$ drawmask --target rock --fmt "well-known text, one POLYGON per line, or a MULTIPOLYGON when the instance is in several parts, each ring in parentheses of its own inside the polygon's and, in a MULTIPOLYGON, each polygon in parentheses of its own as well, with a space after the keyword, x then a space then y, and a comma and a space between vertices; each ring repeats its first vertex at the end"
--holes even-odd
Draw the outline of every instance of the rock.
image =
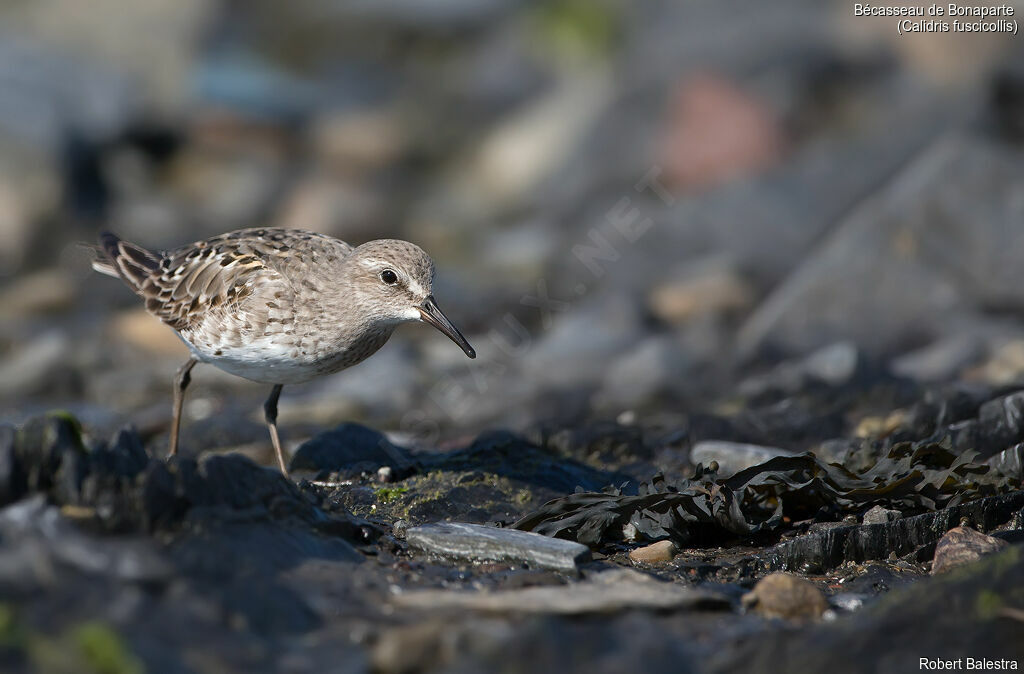
POLYGON ((947 381, 955 376, 965 367, 981 358, 985 351, 983 341, 975 334, 958 334, 948 337, 943 337, 920 349, 901 355, 890 362, 890 369, 894 375, 910 378, 920 382, 936 382, 947 381))
POLYGON ((17 428, 8 424, 0 424, 0 506, 14 502, 23 495, 27 487, 26 480, 22 470, 17 448, 17 428))
POLYGON ((764 463, 773 458, 780 456, 793 456, 801 452, 791 450, 726 441, 712 440, 706 440, 695 443, 690 453, 690 462, 695 465, 699 463, 707 467, 713 460, 718 462, 718 472, 721 477, 728 477, 744 469, 764 463))
POLYGON ((533 533, 464 523, 448 522, 423 525, 406 530, 406 539, 411 546, 430 553, 477 561, 503 561, 527 563, 534 566, 565 571, 576 571, 579 564, 590 560, 590 550, 582 544, 548 537, 533 533))
POLYGON ((842 341, 817 349, 807 356, 796 360, 784 361, 767 373, 746 379, 739 386, 739 390, 742 395, 752 397, 758 396, 770 391, 775 391, 787 394, 794 394, 803 390, 811 383, 819 383, 834 387, 839 387, 851 381, 863 366, 863 358, 855 344, 847 341, 842 341))
POLYGON ((319 434, 303 444, 297 449, 290 462, 290 470, 371 472, 376 473, 380 466, 389 466, 399 475, 408 474, 414 463, 405 450, 393 444, 382 434, 368 427, 353 423, 344 423, 330 431, 319 434))
POLYGON ((750 593, 743 596, 742 601, 745 606, 768 618, 781 618, 789 620, 819 620, 828 608, 828 603, 820 590, 811 582, 790 574, 777 572, 762 578, 750 593))
POLYGON ((648 575, 629 569, 614 569, 595 574, 584 581, 562 586, 548 586, 490 592, 461 592, 429 590, 408 592, 394 597, 394 603, 404 609, 434 610, 448 608, 501 612, 546 613, 571 615, 609 612, 633 609, 675 610, 700 606, 714 607, 727 605, 727 601, 709 592, 660 581, 648 575))
POLYGON ((3 551, 22 545, 44 550, 49 564, 60 563, 89 573, 111 576, 130 582, 164 582, 173 575, 173 567, 151 542, 140 538, 98 539, 80 532, 56 507, 47 505, 44 496, 35 496, 0 510, 0 532, 5 543, 3 551))
POLYGON ((618 409, 643 402, 670 388, 673 383, 685 377, 691 363, 686 353, 671 336, 654 336, 645 339, 607 364, 601 388, 594 396, 595 407, 618 409))
POLYGON ((24 276, 7 285, 0 294, 0 315, 7 317, 21 317, 34 314, 44 314, 67 310, 76 299, 77 285, 69 273, 60 269, 48 269, 24 276))
POLYGON ((887 509, 880 505, 876 505, 863 514, 862 523, 866 525, 881 524, 885 524, 894 521, 903 517, 903 514, 897 510, 887 509))
POLYGON ((1020 443, 987 459, 986 463, 1004 475, 1013 476, 1020 480, 1024 480, 1024 443, 1020 443))
POLYGON ((635 562, 654 564, 671 561, 677 552, 677 548, 672 541, 664 540, 639 548, 632 550, 629 554, 630 559, 635 562))
POLYGON ((119 313, 110 323, 107 333, 113 338, 126 342, 148 354, 171 357, 184 361, 188 356, 189 352, 187 347, 174 331, 157 318, 140 308, 119 313))
POLYGON ((669 278, 655 286, 648 295, 648 304, 655 316, 669 324, 682 324, 705 314, 733 314, 746 311, 754 303, 755 291, 750 285, 729 262, 720 258, 711 258, 688 264, 669 274, 669 278))
POLYGON ((940 574, 955 568, 975 562, 984 556, 998 551, 1008 546, 1006 541, 992 537, 966 527, 955 527, 947 532, 937 543, 932 564, 932 574, 940 574))
POLYGON ((934 543, 940 538, 940 532, 947 531, 964 518, 990 530, 1009 521, 1024 505, 1024 490, 984 498, 936 511, 899 519, 879 525, 867 526, 838 525, 825 531, 808 533, 765 550, 757 556, 766 569, 799 569, 807 573, 823 573, 844 563, 887 559, 890 555, 905 556, 934 543))
MULTIPOLYGON (((527 483, 534 486, 562 493, 572 492, 578 487, 588 491, 599 491, 609 485, 619 485, 631 480, 629 475, 619 472, 597 470, 576 460, 560 458, 508 431, 490 431, 481 434, 467 447, 437 455, 417 455, 425 470, 458 471, 480 471, 527 483)), ((630 436, 635 437, 635 432, 631 431, 630 436)))
POLYGON ((1024 546, 1012 546, 1006 550, 958 573, 941 575, 910 584, 840 620, 807 629, 795 630, 786 638, 776 631, 767 631, 749 639, 738 640, 712 657, 706 671, 718 673, 749 671, 775 671, 783 661, 788 671, 858 674, 867 671, 896 674, 914 668, 925 653, 948 654, 951 659, 973 652, 991 653, 986 658, 1000 662, 1004 670, 1020 662, 1020 622, 1005 614, 1006 609, 1024 605, 1024 546), (828 647, 828 644, 861 644, 859 652, 828 647))
POLYGON ((839 339, 850 339, 870 353, 879 353, 912 340, 947 334, 949 324, 968 320, 979 310, 1017 292, 1024 282, 1024 273, 1014 254, 1024 243, 1024 230, 1012 225, 1019 220, 1016 187, 1024 160, 1016 150, 973 136, 942 136, 924 149, 872 198, 864 200, 759 306, 739 332, 738 347, 748 354, 769 343, 799 352, 839 339))
POLYGON ((61 331, 52 330, 33 338, 30 342, 23 344, 0 362, 0 395, 9 396, 21 396, 46 390, 53 386, 50 380, 54 373, 66 365, 71 342, 67 335, 61 331))
POLYGON ((678 189, 705 189, 767 168, 780 159, 785 136, 773 112, 764 102, 744 91, 735 83, 713 74, 697 74, 679 87, 672 103, 669 125, 659 146, 664 154, 659 163, 665 166, 666 178, 678 189))

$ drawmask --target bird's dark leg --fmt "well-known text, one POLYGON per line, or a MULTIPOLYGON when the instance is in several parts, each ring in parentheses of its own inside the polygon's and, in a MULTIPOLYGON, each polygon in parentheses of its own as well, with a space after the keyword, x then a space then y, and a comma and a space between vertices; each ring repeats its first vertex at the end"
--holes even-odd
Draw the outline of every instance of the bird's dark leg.
POLYGON ((174 384, 174 391, 173 416, 170 439, 169 456, 173 456, 177 455, 179 433, 184 396, 185 391, 191 380, 190 371, 198 362, 196 358, 192 357, 181 366, 176 374, 174 384))
POLYGON ((269 430, 280 468, 283 474, 288 478, 289 474, 284 459, 277 428, 278 401, 283 387, 283 385, 275 385, 264 405, 265 418, 269 430))

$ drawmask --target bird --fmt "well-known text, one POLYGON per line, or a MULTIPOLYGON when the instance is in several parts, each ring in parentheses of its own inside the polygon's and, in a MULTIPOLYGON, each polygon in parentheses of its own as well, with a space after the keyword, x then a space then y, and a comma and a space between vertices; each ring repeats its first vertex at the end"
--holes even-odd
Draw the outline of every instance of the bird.
POLYGON ((154 251, 122 239, 110 232, 101 232, 91 265, 98 272, 120 279, 144 301, 146 310, 172 328, 187 346, 191 354, 175 375, 168 457, 177 455, 183 402, 194 365, 204 362, 236 376, 273 386, 264 406, 265 420, 282 474, 288 475, 277 427, 277 407, 282 388, 346 369, 368 358, 385 344, 399 324, 424 321, 446 335, 471 358, 477 357, 474 348, 442 311, 433 297, 434 262, 419 246, 399 239, 378 239, 355 246, 325 234, 293 229, 256 228, 233 231, 166 251, 154 251))

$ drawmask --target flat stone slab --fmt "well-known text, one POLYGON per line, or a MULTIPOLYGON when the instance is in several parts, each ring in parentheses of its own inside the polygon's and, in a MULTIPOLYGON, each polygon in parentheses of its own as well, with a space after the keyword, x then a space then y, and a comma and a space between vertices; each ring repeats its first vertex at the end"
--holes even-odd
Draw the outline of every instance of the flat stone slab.
POLYGON ((665 582, 631 569, 612 569, 592 576, 585 581, 559 586, 546 586, 488 592, 462 592, 435 590, 414 591, 395 596, 391 601, 403 608, 435 610, 439 608, 467 609, 494 612, 546 613, 567 615, 612 612, 631 609, 669 610, 702 607, 715 608, 728 607, 728 601, 712 593, 665 582))
POLYGON ((407 542, 415 548, 428 552, 473 561, 525 562, 537 567, 562 571, 576 571, 577 565, 590 560, 590 551, 588 547, 579 543, 553 538, 530 532, 464 523, 439 522, 408 529, 406 536, 407 542))

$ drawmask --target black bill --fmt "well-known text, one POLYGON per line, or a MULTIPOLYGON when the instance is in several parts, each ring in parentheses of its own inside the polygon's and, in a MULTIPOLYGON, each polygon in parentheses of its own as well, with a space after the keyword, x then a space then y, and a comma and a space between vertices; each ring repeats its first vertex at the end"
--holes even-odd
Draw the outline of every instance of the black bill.
POLYGON ((459 330, 456 328, 440 309, 432 296, 428 296, 419 310, 423 320, 432 325, 446 335, 454 342, 471 358, 476 358, 476 352, 459 330))

